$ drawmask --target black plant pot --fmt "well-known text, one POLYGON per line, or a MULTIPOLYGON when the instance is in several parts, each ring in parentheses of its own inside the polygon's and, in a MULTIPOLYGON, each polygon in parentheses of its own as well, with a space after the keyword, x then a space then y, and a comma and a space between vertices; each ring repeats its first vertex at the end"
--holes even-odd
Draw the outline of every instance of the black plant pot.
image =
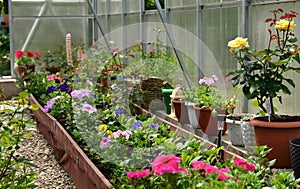
POLYGON ((292 168, 294 172, 294 175, 296 179, 300 178, 300 138, 293 138, 295 139, 291 139, 289 143, 290 143, 290 153, 292 168))

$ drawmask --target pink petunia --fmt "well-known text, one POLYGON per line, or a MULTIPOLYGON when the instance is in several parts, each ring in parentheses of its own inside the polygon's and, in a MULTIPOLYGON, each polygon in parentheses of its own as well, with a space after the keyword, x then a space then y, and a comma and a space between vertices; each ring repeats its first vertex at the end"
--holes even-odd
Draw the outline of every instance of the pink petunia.
POLYGON ((177 173, 178 171, 178 163, 182 162, 181 161, 181 158, 176 156, 172 154, 168 155, 160 155, 155 158, 152 164, 152 169, 156 175, 162 175, 166 173, 177 173))
POLYGON ((91 114, 92 113, 98 112, 96 111, 98 110, 86 102, 85 101, 82 105, 82 110, 85 111, 86 111, 91 114))
POLYGON ((129 180, 135 179, 148 177, 150 174, 151 173, 149 169, 144 169, 146 170, 142 170, 135 172, 128 172, 126 173, 128 177, 129 180))
POLYGON ((182 167, 178 167, 177 173, 191 174, 190 173, 188 168, 186 168, 182 167))
POLYGON ((207 164, 201 161, 193 161, 192 164, 192 168, 193 166, 192 170, 204 170, 206 165, 207 164))
POLYGON ((123 131, 119 130, 113 133, 114 137, 114 139, 116 139, 120 137, 122 135, 123 131))
POLYGON ((218 168, 209 164, 206 164, 204 169, 207 174, 209 174, 218 173, 219 172, 218 168))
POLYGON ((122 132, 122 137, 123 135, 126 139, 127 141, 132 133, 130 130, 126 130, 122 132))
POLYGON ((18 58, 22 58, 23 56, 23 51, 21 50, 17 50, 15 54, 15 57, 18 58))
POLYGON ((231 178, 225 174, 223 173, 225 172, 219 172, 219 175, 217 179, 220 180, 228 180, 231 178))
POLYGON ((105 137, 101 140, 100 144, 100 148, 110 147, 108 146, 110 146, 110 139, 106 137, 105 137))
POLYGON ((244 169, 245 171, 249 171, 253 172, 255 169, 255 165, 254 165, 251 163, 249 163, 242 159, 237 157, 237 158, 234 159, 234 164, 239 167, 244 169))

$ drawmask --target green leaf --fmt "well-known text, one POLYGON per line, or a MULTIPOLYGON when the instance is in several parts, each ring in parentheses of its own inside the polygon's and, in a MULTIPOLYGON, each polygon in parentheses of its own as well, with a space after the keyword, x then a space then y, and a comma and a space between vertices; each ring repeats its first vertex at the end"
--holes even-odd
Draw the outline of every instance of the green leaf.
POLYGON ((286 94, 290 95, 292 93, 290 91, 286 86, 282 85, 281 88, 282 86, 282 90, 284 94, 286 94))
POLYGON ((30 95, 26 92, 20 92, 19 95, 20 98, 25 98, 29 96, 30 95))
POLYGON ((295 84, 293 80, 291 79, 285 79, 291 86, 295 88, 295 84))
POLYGON ((3 110, 2 111, 2 112, 9 113, 13 112, 13 110, 9 109, 5 109, 3 110))
POLYGON ((296 37, 295 38, 291 38, 288 40, 290 43, 294 43, 298 41, 296 37))
POLYGON ((255 107, 259 107, 259 104, 257 100, 253 100, 252 103, 253 106, 255 107))
POLYGON ((270 167, 274 165, 276 161, 276 159, 269 161, 265 164, 267 165, 265 166, 270 167))
POLYGON ((35 111, 39 109, 38 105, 34 104, 33 104, 29 106, 29 109, 35 111))

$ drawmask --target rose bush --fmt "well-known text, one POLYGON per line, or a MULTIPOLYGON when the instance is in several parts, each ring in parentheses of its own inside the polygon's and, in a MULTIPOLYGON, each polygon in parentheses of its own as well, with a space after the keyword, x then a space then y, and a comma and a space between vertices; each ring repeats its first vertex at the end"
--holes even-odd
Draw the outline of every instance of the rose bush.
POLYGON ((278 99, 281 104, 282 102, 282 98, 281 93, 286 94, 291 94, 291 91, 289 87, 295 87, 295 83, 287 74, 288 72, 295 71, 296 73, 300 73, 300 67, 296 67, 300 62, 298 50, 298 46, 296 45, 297 39, 294 34, 295 22, 293 21, 299 13, 293 11, 287 12, 280 16, 283 12, 283 9, 279 8, 279 9, 271 11, 274 17, 265 19, 265 23, 270 23, 270 27, 268 30, 269 36, 267 46, 267 48, 259 51, 253 50, 249 48, 248 40, 245 38, 238 37, 228 43, 232 55, 238 60, 239 68, 229 73, 228 76, 233 76, 232 81, 233 86, 241 85, 244 95, 249 99, 255 99, 257 104, 261 109, 263 114, 268 113, 272 115, 270 116, 276 117, 274 103, 274 99, 278 99), (268 112, 267 106, 270 106, 270 112, 268 112), (297 64, 293 64, 294 61, 297 64))

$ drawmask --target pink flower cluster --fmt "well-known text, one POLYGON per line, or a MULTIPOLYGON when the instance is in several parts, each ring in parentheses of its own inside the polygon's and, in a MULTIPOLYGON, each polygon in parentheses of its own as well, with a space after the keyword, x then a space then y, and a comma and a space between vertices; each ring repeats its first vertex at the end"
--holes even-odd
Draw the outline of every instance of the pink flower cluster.
POLYGON ((251 172, 255 171, 255 165, 254 165, 251 163, 246 162, 246 161, 239 158, 235 158, 234 163, 235 165, 245 170, 246 171, 251 171, 251 172))
POLYGON ((132 136, 132 132, 129 130, 127 130, 123 131, 119 130, 113 133, 114 137, 114 139, 116 139, 120 137, 120 136, 124 136, 126 139, 127 141, 129 138, 131 134, 132 136))
POLYGON ((55 75, 55 74, 51 74, 46 77, 47 81, 49 81, 54 80, 52 81, 59 80, 57 81, 62 82, 63 79, 62 78, 55 75))
POLYGON ((229 167, 223 168, 224 169, 219 169, 215 166, 213 166, 209 164, 205 163, 201 161, 195 161, 193 162, 192 163, 192 168, 193 166, 192 170, 204 170, 206 174, 209 174, 218 173, 219 177, 218 175, 218 180, 227 180, 231 178, 225 174, 231 171, 230 170, 229 167))
POLYGON ((85 88, 87 89, 74 90, 71 92, 71 96, 74 97, 75 97, 79 100, 81 100, 84 96, 89 97, 91 92, 89 88, 85 88))
POLYGON ((210 85, 214 83, 219 81, 218 77, 216 75, 212 75, 212 77, 208 78, 210 77, 203 77, 203 78, 199 80, 199 84, 201 85, 203 83, 207 84, 205 85, 210 85))
POLYGON ((130 180, 135 179, 148 177, 151 173, 149 169, 144 169, 146 170, 142 170, 135 172, 127 172, 128 179, 130 180))
MULTIPOLYGON (((171 173, 174 174, 179 173, 190 174, 189 169, 182 167, 179 166, 180 161, 181 163, 181 158, 171 154, 167 155, 160 155, 156 157, 152 163, 152 169, 155 175, 162 175, 167 173, 171 173)), ((228 167, 220 169, 215 166, 209 164, 202 161, 193 161, 192 164, 192 170, 195 171, 204 171, 205 174, 209 174, 217 173, 218 175, 218 180, 229 180, 231 177, 226 174, 230 172, 230 168, 228 167)), ((252 171, 256 170, 254 165, 243 160, 239 158, 235 158, 234 163, 236 166, 244 168, 247 171, 252 171)), ((146 169, 148 170, 133 172, 127 172, 127 177, 128 175, 129 180, 146 177, 150 175, 150 170, 146 169), (146 173, 143 171, 147 171, 146 173)))

